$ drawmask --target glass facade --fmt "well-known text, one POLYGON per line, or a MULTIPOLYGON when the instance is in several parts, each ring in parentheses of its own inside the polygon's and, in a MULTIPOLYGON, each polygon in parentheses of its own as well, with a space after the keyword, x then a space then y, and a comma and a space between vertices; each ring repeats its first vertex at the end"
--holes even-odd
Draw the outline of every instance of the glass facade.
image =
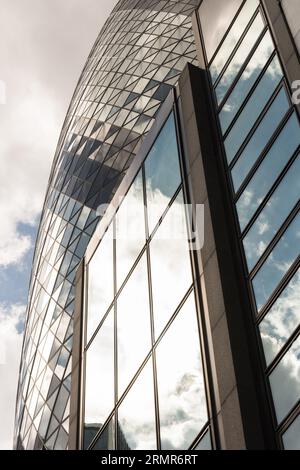
MULTIPOLYGON (((72 99, 62 130, 52 168, 37 239, 30 290, 17 400, 15 434, 15 447, 22 449, 61 449, 67 447, 69 427, 71 355, 72 351, 75 273, 99 220, 97 209, 101 204, 109 203, 140 147, 144 136, 152 126, 159 109, 187 62, 196 63, 196 54, 190 16, 198 4, 199 0, 140 0, 120 0, 105 24, 89 56, 72 99)), ((97 296, 103 306, 102 316, 112 301, 110 272, 106 271, 105 276, 100 272, 91 294, 97 296)), ((99 261, 94 263, 94 271, 111 256, 108 244, 105 252, 101 253, 99 261)), ((119 266, 120 283, 123 274, 127 274, 127 266, 119 266)), ((96 313, 90 310, 91 334, 96 313)), ((117 248, 127 251, 126 242, 117 248)), ((109 334, 107 330, 107 348, 109 348, 109 334)), ((108 426, 106 438, 109 442, 109 430, 108 426)), ((90 433, 96 432, 91 428, 90 433)))
POLYGON ((280 59, 267 22, 263 6, 256 0, 218 2, 227 5, 222 8, 230 12, 230 18, 223 22, 229 27, 223 28, 221 36, 208 9, 209 1, 204 0, 199 9, 199 16, 202 29, 202 36, 216 111, 220 126, 220 136, 224 144, 224 154, 242 249, 247 267, 246 273, 257 325, 263 343, 265 375, 273 400, 275 427, 282 446, 287 449, 299 449, 299 414, 300 389, 299 384, 299 266, 300 244, 299 205, 300 193, 299 176, 300 172, 299 159, 300 135, 299 115, 291 102, 291 94, 280 59), (218 39, 213 45, 206 31, 215 37, 214 30, 218 39))
POLYGON ((174 117, 172 112, 161 130, 109 227, 87 265, 87 279, 86 284, 87 306, 85 314, 87 335, 84 349, 85 365, 83 427, 83 448, 108 448, 108 442, 114 442, 114 448, 123 450, 188 449, 195 444, 199 435, 205 435, 198 445, 207 448, 211 446, 208 429, 208 418, 205 381, 203 372, 198 313, 195 300, 195 287, 188 240, 187 222, 184 207, 184 195, 174 117), (114 253, 109 262, 108 272, 114 271, 112 286, 114 293, 113 304, 103 313, 109 302, 103 302, 93 292, 98 280, 96 265, 108 251, 114 253), (122 235, 132 229, 133 238, 124 245, 122 235), (128 223, 121 215, 127 207, 128 223), (108 427, 111 433, 111 440, 106 439, 108 427), (141 215, 133 218, 131 210, 141 215), (91 316, 90 311, 99 313, 91 316), (138 207, 143 207, 143 215, 138 207), (89 333, 93 329, 92 340, 89 333))

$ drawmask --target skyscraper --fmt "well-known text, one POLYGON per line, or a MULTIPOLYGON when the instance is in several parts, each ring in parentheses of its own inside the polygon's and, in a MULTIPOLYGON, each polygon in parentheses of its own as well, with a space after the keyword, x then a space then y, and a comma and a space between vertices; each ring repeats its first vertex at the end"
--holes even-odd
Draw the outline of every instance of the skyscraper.
POLYGON ((72 99, 62 130, 52 168, 37 239, 30 288, 16 411, 16 447, 21 448, 63 448, 67 447, 72 342, 74 299, 74 280, 76 270, 99 220, 96 210, 100 203, 109 203, 140 147, 144 136, 153 124, 159 108, 187 62, 196 63, 196 54, 190 16, 199 2, 195 0, 170 1, 148 0, 121 0, 116 6, 103 28, 89 56, 72 99))
POLYGON ((24 344, 17 409, 16 434, 19 448, 69 448, 122 449, 299 449, 300 384, 299 373, 299 156, 300 146, 299 103, 293 93, 300 76, 299 52, 300 6, 297 2, 262 0, 205 0, 201 1, 120 1, 106 24, 91 53, 74 96, 61 137, 50 180, 37 245, 24 344), (190 220, 186 205, 203 208, 199 219, 190 220), (100 221, 98 207, 109 203, 100 221), (135 209, 126 222, 127 203, 135 209), (123 235, 124 226, 136 236, 123 235))

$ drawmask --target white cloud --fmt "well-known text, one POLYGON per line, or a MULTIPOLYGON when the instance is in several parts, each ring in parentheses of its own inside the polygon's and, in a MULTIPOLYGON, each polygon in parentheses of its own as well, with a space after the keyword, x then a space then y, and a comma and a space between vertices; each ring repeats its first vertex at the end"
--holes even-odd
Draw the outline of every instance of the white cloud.
POLYGON ((13 305, 9 307, 2 304, 0 307, 0 342, 1 346, 0 355, 0 414, 1 418, 0 423, 0 449, 12 449, 13 441, 14 414, 20 356, 22 344, 22 336, 19 332, 20 323, 24 320, 25 311, 25 307, 21 305, 13 305))

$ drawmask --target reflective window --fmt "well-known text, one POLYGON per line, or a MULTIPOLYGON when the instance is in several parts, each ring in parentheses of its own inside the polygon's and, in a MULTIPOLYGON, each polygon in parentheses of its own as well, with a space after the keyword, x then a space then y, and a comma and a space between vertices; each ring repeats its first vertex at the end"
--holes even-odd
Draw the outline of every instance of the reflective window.
POLYGON ((105 235, 103 239, 88 266, 88 294, 87 317, 87 343, 113 300, 114 294, 113 260, 113 230, 111 226, 105 235))
POLYGON ((162 450, 179 449, 183 450, 188 449, 197 435, 206 423, 208 418, 207 414, 204 383, 201 361, 198 328, 193 294, 191 294, 178 316, 157 348, 157 363, 158 385, 160 420, 162 450))
POLYGON ((258 310, 260 309, 267 301, 272 293, 284 276, 295 260, 299 256, 300 236, 300 214, 298 214, 286 231, 262 267, 253 280, 253 286, 258 310))
POLYGON ((195 448, 195 450, 207 451, 212 450, 212 446, 211 441, 210 431, 207 431, 195 448))
MULTIPOLYGON (((210 67, 211 77, 212 75, 213 82, 215 82, 224 67, 230 56, 233 50, 247 26, 251 18, 259 4, 259 0, 253 0, 245 2, 246 3, 233 25, 219 50, 210 67)), ((212 31, 216 27, 211 25, 210 35, 212 35, 212 31)))
MULTIPOLYGON (((115 421, 114 417, 113 417, 103 431, 93 447, 93 450, 114 450, 115 448, 115 421)), ((88 433, 92 433, 92 435, 95 431, 92 425, 88 426, 85 431, 85 436, 88 436, 88 433)), ((92 439, 89 438, 90 443, 92 439)))
POLYGON ((282 225, 300 198, 300 157, 298 157, 289 170, 267 203, 265 207, 244 239, 244 247, 250 272, 282 225))
POLYGON ((248 173, 261 154, 285 115, 289 108, 289 102, 284 88, 282 88, 276 97, 268 110, 251 138, 242 152, 238 160, 232 170, 232 178, 235 191, 237 191, 246 177, 248 173))
POLYGON ((294 343, 270 376, 270 382, 278 423, 280 423, 287 415, 300 398, 300 363, 299 359, 300 355, 300 336, 294 343))
MULTIPOLYGON (((226 69, 221 79, 216 88, 216 93, 218 104, 220 104, 245 62, 245 59, 254 46, 265 26, 261 14, 258 14, 249 29, 240 45, 226 69)), ((249 78, 249 69, 251 74, 258 67, 253 59, 248 66, 248 80, 249 78)), ((262 49, 260 52, 260 63, 262 58, 262 53, 267 58, 267 51, 262 52, 262 49)), ((241 80, 245 81, 245 73, 244 73, 241 80)), ((271 51, 272 49, 272 41, 271 43, 271 51)), ((263 66, 266 60, 261 67, 263 66)))
POLYGON ((237 208, 241 229, 243 230, 263 200, 281 172, 288 162, 300 143, 300 129, 298 120, 295 114, 293 114, 275 142, 242 194, 237 203, 237 208))
POLYGON ((121 395, 128 384, 145 358, 151 347, 151 335, 150 324, 149 301, 147 275, 147 268, 146 255, 144 255, 125 286, 117 301, 117 310, 118 314, 117 327, 118 351, 118 379, 119 397, 121 395))
MULTIPOLYGON (((114 405, 114 329, 113 312, 111 312, 105 321, 86 354, 85 391, 85 409, 84 418, 85 426, 87 426, 88 434, 91 435, 90 431, 92 425, 94 435, 101 429, 114 405)), ((87 446, 89 443, 86 435, 85 439, 87 446)))
MULTIPOLYGON (((227 100, 223 106, 222 110, 219 115, 221 126, 224 134, 231 123, 237 112, 247 96, 266 63, 270 57, 274 49, 274 45, 270 33, 267 32, 261 42, 247 66, 227 100)), ((226 74, 222 79, 216 90, 219 104, 224 96, 228 88, 223 83, 226 77, 226 74)), ((242 61, 246 58, 243 56, 242 61)))
POLYGON ((118 449, 125 450, 151 450, 157 448, 156 439, 155 411, 154 402, 154 387, 153 380, 152 361, 149 361, 120 406, 118 412, 118 449))
POLYGON ((278 85, 283 75, 281 67, 278 58, 274 56, 274 58, 255 89, 252 95, 239 116, 225 140, 225 148, 228 162, 231 162, 250 131, 262 111, 278 85))
POLYGON ((151 234, 158 221, 181 183, 181 177, 175 125, 174 116, 171 114, 154 144, 149 154, 145 163, 145 171, 147 195, 147 206, 149 229, 151 234))
POLYGON ((300 310, 300 271, 298 270, 282 293, 266 316, 260 325, 260 332, 263 344, 267 365, 271 363, 298 326, 300 322, 299 314, 300 310))
POLYGON ((152 284, 155 334, 157 338, 176 309, 192 283, 192 278, 189 249, 187 238, 184 204, 182 192, 180 192, 155 235, 150 245, 152 284))
POLYGON ((283 439, 284 447, 287 450, 300 450, 300 438, 299 440, 300 432, 300 415, 298 415, 298 416, 291 425, 285 433, 282 438, 283 439))
POLYGON ((217 48, 224 36, 234 17, 242 3, 243 0, 232 0, 225 2, 222 0, 204 0, 201 4, 199 10, 199 14, 206 47, 206 52, 209 61, 211 59, 217 48), (214 28, 214 34, 210 34, 214 28))

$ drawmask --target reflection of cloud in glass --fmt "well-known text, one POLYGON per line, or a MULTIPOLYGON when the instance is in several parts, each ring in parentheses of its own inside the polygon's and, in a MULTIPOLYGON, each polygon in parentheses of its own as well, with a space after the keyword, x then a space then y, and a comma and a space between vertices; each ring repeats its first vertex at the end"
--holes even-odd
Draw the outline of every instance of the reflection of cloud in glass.
POLYGON ((298 416, 288 429, 283 436, 284 449, 288 450, 300 450, 300 438, 299 440, 300 432, 300 415, 298 415, 298 416))
POLYGON ((131 389, 121 405, 118 412, 118 423, 122 431, 125 440, 130 449, 135 450, 147 450, 156 449, 155 409, 154 406, 154 391, 152 367, 152 361, 150 360, 145 367, 131 389))
POLYGON ((300 338, 299 336, 279 364, 272 373, 270 377, 270 383, 272 391, 277 418, 279 423, 283 420, 300 398, 300 338))
POLYGON ((201 363, 199 339, 194 299, 192 293, 157 349, 157 364, 160 418, 162 449, 187 449, 207 421, 207 413, 203 375, 201 363))
POLYGON ((297 327, 300 321, 299 315, 300 309, 300 272, 298 271, 283 292, 260 325, 260 331, 262 338, 267 363, 269 365, 297 327))

